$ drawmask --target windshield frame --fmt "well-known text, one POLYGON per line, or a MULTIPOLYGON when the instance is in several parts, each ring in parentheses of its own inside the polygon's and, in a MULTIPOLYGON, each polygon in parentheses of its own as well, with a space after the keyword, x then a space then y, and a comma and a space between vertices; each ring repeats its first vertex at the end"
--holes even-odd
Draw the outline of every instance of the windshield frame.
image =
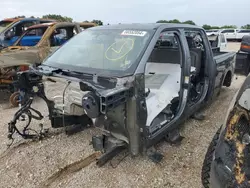
MULTIPOLYGON (((45 58, 42 64, 43 65, 56 68, 61 69, 72 71, 80 73, 84 73, 89 74, 101 76, 112 77, 124 77, 133 75, 135 73, 138 66, 148 46, 153 38, 156 31, 155 29, 143 29, 143 30, 148 32, 149 33, 149 37, 146 42, 142 49, 141 49, 139 54, 132 65, 126 70, 112 70, 104 69, 92 68, 80 66, 75 66, 71 64, 61 64, 56 62, 48 61, 49 58, 55 53, 57 53, 60 48, 56 49, 52 54, 45 58)), ((86 30, 100 31, 102 30, 107 31, 110 29, 96 29, 92 27, 81 32, 86 32, 86 30)), ((73 38, 78 36, 78 34, 77 34, 69 40, 68 41, 65 45, 73 39, 73 38)), ((121 29, 112 28, 111 30, 121 30, 121 29)), ((127 28, 125 29, 122 30, 133 30, 134 29, 127 28)))

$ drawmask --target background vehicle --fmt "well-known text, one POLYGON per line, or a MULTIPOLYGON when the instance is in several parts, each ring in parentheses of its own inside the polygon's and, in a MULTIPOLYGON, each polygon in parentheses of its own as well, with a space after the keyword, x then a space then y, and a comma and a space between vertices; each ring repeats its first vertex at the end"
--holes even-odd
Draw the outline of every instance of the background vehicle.
POLYGON ((214 49, 212 50, 217 50, 221 51, 226 50, 227 46, 227 40, 224 34, 220 33, 222 34, 212 35, 208 36, 208 38, 212 48, 214 49))
MULTIPOLYGON (((48 105, 51 124, 53 128, 78 124, 82 125, 82 118, 89 118, 95 126, 99 127, 103 135, 94 136, 92 142, 95 149, 105 151, 104 155, 98 159, 98 164, 102 165, 123 148, 128 148, 132 155, 138 155, 165 137, 174 142, 179 136, 179 127, 184 120, 195 114, 206 104, 211 102, 219 93, 222 86, 230 86, 234 72, 235 52, 213 52, 205 32, 202 28, 190 25, 178 24, 120 24, 107 26, 93 27, 77 35, 57 50, 42 63, 37 69, 23 73, 20 77, 21 83, 27 84, 26 90, 29 94, 38 96, 44 99, 48 105), (56 93, 52 95, 51 91, 56 89, 56 93), (35 92, 32 88, 39 88, 35 92)), ((11 138, 16 129, 16 119, 30 107, 33 96, 17 113, 9 125, 9 137, 11 138)))
POLYGON ((14 43, 22 34, 27 28, 33 25, 39 24, 42 23, 55 22, 54 20, 50 20, 37 18, 18 18, 16 19, 11 19, 3 20, 2 23, 6 26, 1 28, 0 31, 0 51, 2 47, 3 48, 13 45, 14 43), (11 24, 6 25, 6 22, 11 24))
POLYGON ((235 70, 236 72, 241 74, 248 75, 250 71, 250 36, 247 35, 242 38, 242 40, 240 50, 238 52, 236 56, 236 65, 235 70))
MULTIPOLYGON (((23 71, 28 69, 29 65, 38 65, 51 53, 81 31, 80 27, 89 27, 91 24, 81 23, 74 23, 54 22, 49 23, 45 23, 32 26, 27 29, 16 41, 13 46, 3 49, 0 54, 0 84, 1 88, 9 88, 12 92, 16 91, 12 84, 13 80, 13 76, 19 71, 23 71)), ((18 92, 16 92, 11 96, 10 101, 13 106, 17 106, 18 92)))
POLYGON ((230 105, 223 125, 219 128, 209 146, 203 163, 202 171, 201 175, 202 179, 202 183, 205 188, 212 187, 210 188, 241 187, 250 187, 250 174, 249 163, 250 153, 249 154, 250 134, 250 75, 249 75, 235 96, 230 105))
POLYGON ((19 19, 11 18, 6 18, 8 19, 1 20, 0 23, 0 32, 6 28, 7 27, 14 22, 18 20, 19 19))
POLYGON ((242 30, 236 29, 225 29, 220 32, 223 33, 224 33, 227 39, 228 40, 232 40, 241 41, 243 36, 248 35, 250 35, 250 30, 246 30, 240 29, 242 30))
POLYGON ((217 35, 221 32, 220 31, 219 29, 212 29, 210 30, 206 30, 206 34, 209 36, 213 35, 217 35))
POLYGON ((97 24, 96 23, 88 22, 75 22, 78 23, 80 26, 81 31, 82 31, 88 28, 97 26, 97 24))

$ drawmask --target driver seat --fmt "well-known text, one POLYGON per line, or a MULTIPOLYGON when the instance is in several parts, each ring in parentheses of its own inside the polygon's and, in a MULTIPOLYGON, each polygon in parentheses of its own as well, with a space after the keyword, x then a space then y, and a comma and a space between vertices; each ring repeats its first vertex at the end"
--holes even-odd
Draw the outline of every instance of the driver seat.
POLYGON ((199 75, 201 68, 202 54, 202 50, 200 48, 196 48, 193 38, 189 36, 186 37, 189 48, 191 60, 191 66, 195 67, 196 68, 195 75, 199 75))

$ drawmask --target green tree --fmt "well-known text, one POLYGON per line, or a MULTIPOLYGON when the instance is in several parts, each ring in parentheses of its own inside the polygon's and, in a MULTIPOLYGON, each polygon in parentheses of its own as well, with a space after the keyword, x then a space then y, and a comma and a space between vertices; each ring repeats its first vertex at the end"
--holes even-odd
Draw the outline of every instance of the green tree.
POLYGON ((178 19, 175 19, 171 20, 160 20, 155 23, 181 23, 178 19))
POLYGON ((192 21, 192 20, 188 20, 184 22, 181 23, 186 24, 196 25, 195 22, 192 21))
POLYGON ((214 29, 220 29, 220 27, 218 26, 211 26, 213 30, 214 29))
POLYGON ((210 25, 205 24, 202 26, 204 28, 202 29, 209 30, 212 28, 210 25))
POLYGON ((241 27, 243 29, 250 29, 250 24, 248 24, 241 27))
POLYGON ((56 20, 60 22, 71 22, 74 20, 72 18, 65 16, 53 14, 50 14, 42 16, 42 18, 47 19, 52 19, 56 20))
POLYGON ((192 20, 188 20, 184 22, 182 22, 177 19, 172 19, 174 20, 160 20, 155 23, 180 23, 187 24, 196 25, 192 20))
POLYGON ((155 23, 169 23, 169 21, 165 20, 160 20, 155 23))
POLYGON ((92 23, 94 23, 98 25, 103 25, 103 22, 100 20, 92 20, 92 23))
POLYGON ((230 28, 235 29, 238 27, 235 25, 225 25, 220 28, 227 29, 232 29, 230 28))
POLYGON ((174 20, 169 20, 168 23, 182 23, 177 19, 172 19, 174 20))
POLYGON ((202 26, 205 30, 216 29, 220 29, 220 27, 218 26, 213 26, 205 24, 202 26))

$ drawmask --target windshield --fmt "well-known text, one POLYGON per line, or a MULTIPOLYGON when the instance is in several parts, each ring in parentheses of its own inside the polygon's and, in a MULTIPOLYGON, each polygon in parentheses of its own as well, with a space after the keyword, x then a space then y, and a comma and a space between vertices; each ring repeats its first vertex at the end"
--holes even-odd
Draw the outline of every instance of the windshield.
POLYGON ((80 33, 67 42, 67 43, 57 50, 53 55, 49 57, 45 60, 44 64, 49 66, 81 72, 96 74, 122 76, 132 74, 135 70, 138 64, 138 60, 140 56, 150 40, 153 31, 124 30, 116 29, 98 29, 96 30, 86 30, 80 33))

